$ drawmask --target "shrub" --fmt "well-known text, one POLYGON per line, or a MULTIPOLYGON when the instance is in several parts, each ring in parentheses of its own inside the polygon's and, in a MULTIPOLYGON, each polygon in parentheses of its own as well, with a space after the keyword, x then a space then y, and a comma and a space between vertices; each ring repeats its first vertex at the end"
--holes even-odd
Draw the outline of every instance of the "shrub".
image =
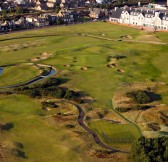
POLYGON ((78 102, 80 103, 82 102, 80 98, 80 96, 81 96, 79 92, 76 92, 72 90, 67 89, 60 87, 57 86, 62 83, 67 81, 66 79, 62 78, 58 79, 54 78, 50 78, 50 79, 43 83, 35 85, 28 87, 28 86, 16 88, 15 87, 14 91, 21 94, 27 95, 33 98, 49 97, 60 98, 64 98, 69 100, 73 100, 78 102))
POLYGON ((74 128, 75 126, 71 124, 66 124, 65 127, 68 128, 74 128))
POLYGON ((152 98, 151 100, 149 93, 146 91, 139 90, 135 91, 126 93, 126 96, 133 99, 136 103, 140 104, 144 104, 152 102, 152 98))
POLYGON ((63 97, 69 100, 74 100, 79 101, 80 94, 79 93, 72 90, 67 90, 65 96, 63 97))
POLYGON ((132 108, 124 108, 120 107, 122 108, 118 107, 115 109, 119 112, 126 112, 132 110, 132 108))
POLYGON ((117 59, 117 60, 126 58, 126 56, 122 55, 117 55, 113 56, 111 55, 107 57, 107 61, 110 61, 112 59, 117 59))
POLYGON ((168 161, 168 138, 164 137, 152 139, 151 137, 151 139, 143 137, 141 137, 133 143, 131 151, 131 158, 133 162, 164 162, 168 161))

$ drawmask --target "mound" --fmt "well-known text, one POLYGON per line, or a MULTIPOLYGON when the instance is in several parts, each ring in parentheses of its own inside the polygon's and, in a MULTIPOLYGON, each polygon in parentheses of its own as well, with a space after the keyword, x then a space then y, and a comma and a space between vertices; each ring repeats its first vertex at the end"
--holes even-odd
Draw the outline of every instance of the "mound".
POLYGON ((121 38, 128 39, 132 39, 133 37, 129 35, 125 35, 120 37, 121 38))
POLYGON ((122 113, 122 115, 131 121, 135 122, 139 126, 143 133, 146 137, 153 137, 151 132, 156 132, 152 134, 156 137, 159 136, 163 131, 163 127, 165 133, 165 130, 168 130, 168 105, 164 104, 160 104, 161 100, 162 99, 160 94, 157 93, 160 92, 160 86, 165 86, 161 84, 157 84, 159 83, 157 82, 153 83, 150 83, 150 87, 148 82, 147 84, 144 83, 137 83, 127 85, 123 85, 115 94, 113 98, 113 105, 118 112, 122 113))

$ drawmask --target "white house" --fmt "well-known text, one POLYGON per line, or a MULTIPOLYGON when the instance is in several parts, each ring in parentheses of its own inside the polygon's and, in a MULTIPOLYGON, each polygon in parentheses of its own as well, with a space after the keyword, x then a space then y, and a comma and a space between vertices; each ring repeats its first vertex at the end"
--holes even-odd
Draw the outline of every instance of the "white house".
POLYGON ((161 29, 168 30, 168 14, 165 9, 165 11, 161 10, 162 11, 157 10, 141 9, 143 8, 137 9, 139 8, 126 8, 128 9, 115 8, 115 10, 111 12, 111 14, 109 18, 109 21, 113 21, 115 22, 129 24, 133 25, 142 26, 150 27, 156 29, 161 29))

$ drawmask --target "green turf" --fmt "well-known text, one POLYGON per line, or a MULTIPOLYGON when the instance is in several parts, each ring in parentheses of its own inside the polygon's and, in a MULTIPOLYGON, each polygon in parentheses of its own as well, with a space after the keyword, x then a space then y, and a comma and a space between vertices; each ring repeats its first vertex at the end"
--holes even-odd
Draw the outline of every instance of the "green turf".
MULTIPOLYGON (((80 25, 50 28, 46 30, 30 31, 2 36, 0 38, 1 43, 0 58, 0 66, 8 64, 17 64, 17 65, 9 68, 9 73, 5 72, 0 78, 0 84, 2 85, 8 80, 9 83, 22 81, 31 78, 37 74, 37 71, 31 66, 22 67, 18 70, 17 66, 21 63, 29 63, 31 58, 38 57, 40 53, 47 52, 52 53, 52 57, 44 60, 36 62, 53 66, 60 70, 65 70, 58 76, 68 78, 69 80, 64 86, 84 91, 94 98, 95 102, 93 104, 94 108, 111 108, 108 101, 112 99, 115 92, 123 83, 142 82, 147 82, 153 80, 161 82, 168 83, 168 73, 167 69, 168 55, 168 45, 162 45, 143 43, 111 41, 105 40, 79 35, 79 33, 87 33, 92 35, 101 36, 105 33, 105 37, 113 39, 120 39, 121 36, 126 35, 132 36, 132 40, 139 40, 139 38, 148 35, 157 36, 163 42, 167 42, 168 38, 167 33, 159 33, 147 32, 116 25, 108 24, 109 23, 95 22, 97 23, 78 24, 80 25), (110 55, 124 55, 126 58, 116 61, 117 67, 113 68, 107 68, 107 57, 110 55), (81 68, 85 66, 89 67, 87 71, 82 71, 81 68), (123 69, 124 73, 117 72, 118 68, 123 69), (29 42, 37 42, 41 45, 34 45, 29 42), (71 64, 71 67, 64 67, 65 64, 71 64), (23 48, 24 44, 30 44, 25 48, 23 48), (11 72, 15 70, 15 74, 11 72), (24 78, 20 79, 22 75, 24 78)), ((60 130, 60 128, 52 128, 38 117, 33 114, 40 114, 38 102, 31 110, 30 116, 26 106, 23 112, 18 108, 16 112, 17 104, 22 104, 22 102, 13 102, 14 108, 7 109, 0 108, 4 115, 4 119, 9 120, 10 118, 15 121, 16 128, 14 128, 11 139, 20 141, 25 143, 25 148, 28 156, 37 161, 39 160, 38 154, 46 156, 41 157, 43 162, 44 161, 49 158, 51 162, 58 155, 58 161, 70 161, 70 158, 74 158, 77 154, 72 151, 73 140, 67 140, 65 136, 64 142, 68 144, 68 150, 58 149, 61 144, 61 137, 65 132, 60 130), (24 117, 25 122, 18 122, 11 118, 16 116, 19 119, 24 117), (31 136, 29 140, 30 133, 27 133, 33 129, 31 136), (58 154, 54 154, 56 148, 58 154), (57 143, 53 142, 58 138, 57 143), (69 156, 65 159, 68 154, 73 154, 69 156), (33 148, 32 143, 35 143, 33 148), (11 110, 15 108, 14 112, 11 110)), ((137 138, 139 135, 139 131, 132 125, 122 125, 112 124, 102 121, 91 122, 91 127, 97 131, 102 139, 103 137, 102 132, 111 137, 117 136, 121 137, 137 138)), ((163 103, 167 103, 168 94, 164 93, 163 103)), ((9 102, 3 102, 4 107, 9 102)), ((27 101, 21 106, 21 108, 25 106, 27 101)), ((4 100, 8 101, 8 97, 4 100)), ((78 147, 76 143, 74 147, 78 147)), ((30 101, 34 103, 35 101, 30 101)))
MULTIPOLYGON (((25 154, 27 158, 19 158, 15 161, 39 161, 43 162, 50 161, 59 161, 57 162, 66 161, 71 161, 78 162, 80 158, 87 161, 89 159, 85 151, 86 147, 84 143, 75 137, 71 137, 71 133, 68 132, 65 128, 60 126, 60 124, 55 122, 51 122, 51 118, 43 119, 41 115, 43 114, 40 104, 35 100, 31 99, 28 97, 20 95, 12 95, 0 97, 0 119, 1 123, 12 123, 14 127, 5 132, 1 133, 0 143, 10 144, 11 142, 23 144, 23 149, 21 149, 25 154)), ((9 162, 13 162, 13 160, 9 158, 9 162)))
POLYGON ((135 126, 131 124, 113 124, 107 121, 97 120, 99 121, 93 121, 89 122, 89 126, 96 132, 103 141, 109 145, 113 146, 114 143, 122 143, 124 144, 128 142, 133 142, 133 141, 141 136, 138 132, 135 126))
POLYGON ((39 69, 37 67, 30 65, 25 64, 22 64, 18 65, 5 67, 3 72, 1 76, 0 74, 0 87, 4 86, 8 86, 16 84, 23 82, 28 81, 31 79, 32 79, 40 74, 39 69))

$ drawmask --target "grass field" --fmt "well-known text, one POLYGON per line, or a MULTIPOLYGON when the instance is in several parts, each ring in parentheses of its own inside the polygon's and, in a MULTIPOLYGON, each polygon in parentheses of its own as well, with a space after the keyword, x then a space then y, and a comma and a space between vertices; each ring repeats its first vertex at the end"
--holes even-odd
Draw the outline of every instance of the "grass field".
POLYGON ((100 137, 101 137, 103 141, 109 145, 113 146, 113 144, 117 143, 122 144, 123 141, 123 144, 128 143, 132 143, 134 139, 136 139, 140 137, 140 135, 137 131, 135 126, 131 124, 124 124, 124 128, 122 124, 112 124, 109 122, 99 120, 97 121, 93 121, 89 122, 89 126, 98 133, 100 137), (112 125, 114 126, 111 126, 112 125))
MULTIPOLYGON (((71 161, 72 159, 77 162, 81 159, 86 160, 90 160, 85 151, 86 147, 84 143, 80 138, 71 136, 74 134, 68 132, 64 127, 62 127, 60 123, 53 122, 50 118, 45 120, 39 115, 43 114, 42 109, 41 111, 40 105, 37 101, 33 100, 28 97, 20 95, 13 95, 0 98, 0 119, 1 123, 12 123, 14 127, 6 132, 1 133, 1 137, 0 142, 6 145, 11 145, 12 142, 17 143, 21 143, 23 146, 22 150, 27 158, 17 158, 16 161, 43 161, 41 162, 50 161, 71 161)), ((7 161, 11 161, 11 159, 7 159, 7 161)))
POLYGON ((20 64, 18 65, 6 67, 4 68, 3 73, 4 74, 0 75, 0 87, 4 86, 8 86, 23 82, 28 81, 36 76, 38 76, 40 73, 39 69, 36 67, 32 65, 22 64, 20 64))
MULTIPOLYGON (((149 38, 145 41, 168 42, 168 37, 167 33, 157 33, 142 31, 121 26, 99 22, 94 23, 90 23, 54 28, 50 28, 46 30, 30 31, 2 36, 0 38, 0 66, 8 64, 16 64, 16 66, 10 67, 5 70, 3 75, 0 76, 0 85, 16 83, 36 76, 39 71, 32 66, 26 66, 20 63, 31 63, 30 59, 37 57, 43 52, 47 52, 53 55, 49 58, 44 60, 40 60, 34 63, 39 63, 53 66, 59 70, 63 70, 58 76, 70 79, 64 86, 74 89, 78 89, 87 93, 96 101, 93 103, 94 109, 107 109, 111 110, 109 103, 118 87, 125 83, 140 82, 147 82, 153 80, 161 82, 168 83, 168 73, 166 64, 168 60, 168 45, 133 42, 111 41, 79 35, 79 33, 89 34, 114 39, 118 40, 122 36, 127 34, 133 38, 130 40, 138 40, 143 41, 147 38, 149 38), (122 55, 126 58, 114 61, 117 66, 111 68, 107 68, 107 57, 117 55, 122 55), (36 46, 29 42, 38 42, 36 46), (87 67, 86 71, 80 69, 83 67, 87 67), (125 72, 118 72, 117 69, 121 69, 125 72), (71 67, 64 67, 67 63, 71 67)), ((79 153, 82 159, 92 161, 83 151, 87 148, 80 139, 70 139, 66 131, 56 126, 52 127, 37 115, 41 114, 39 102, 22 96, 8 96, 6 97, 0 97, 1 112, 2 110, 1 120, 10 120, 14 123, 14 127, 10 133, 6 133, 6 140, 19 141, 24 143, 27 156, 33 158, 29 161, 40 161, 51 161, 57 157, 59 161, 70 161, 72 157, 75 162, 79 160, 77 153, 74 149, 79 146, 78 141, 82 149, 79 153), (40 158, 38 154, 46 155, 40 158), (63 147, 65 142, 68 149, 63 147), (30 102, 34 106, 26 105, 30 102), (64 133, 66 137, 62 140, 64 133), (9 105, 9 101, 14 104, 9 105)), ((102 140, 105 133, 106 137, 119 137, 138 138, 140 135, 138 130, 132 124, 110 124, 109 122, 99 120, 90 123, 90 127, 98 133, 102 140)), ((167 103, 167 93, 163 93, 164 98, 163 103, 167 103)), ((113 146, 112 141, 107 144, 113 146)))

